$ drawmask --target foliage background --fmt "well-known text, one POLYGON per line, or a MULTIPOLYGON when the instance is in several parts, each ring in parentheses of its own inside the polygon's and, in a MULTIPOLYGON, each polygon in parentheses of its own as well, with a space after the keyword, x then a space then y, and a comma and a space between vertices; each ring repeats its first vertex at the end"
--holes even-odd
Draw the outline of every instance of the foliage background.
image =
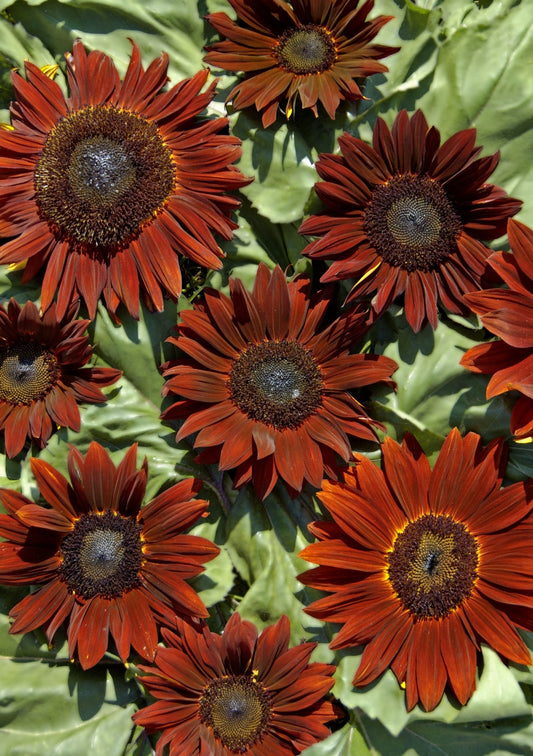
MULTIPOLYGON (((228 478, 213 468, 196 466, 190 445, 174 443, 175 428, 160 424, 161 362, 175 353, 163 343, 180 314, 198 292, 192 285, 176 305, 168 301, 163 314, 145 312, 137 323, 121 312, 122 327, 115 326, 101 305, 91 330, 97 362, 121 368, 125 376, 109 391, 107 405, 82 407, 81 433, 60 430, 40 456, 65 472, 69 443, 84 452, 95 438, 121 459, 126 448, 138 440, 140 461, 146 454, 150 470, 147 500, 184 476, 200 477, 211 506, 209 519, 193 530, 214 540, 223 550, 194 584, 211 610, 210 626, 219 632, 234 609, 263 628, 285 613, 291 621, 294 644, 307 637, 320 642, 313 659, 338 663, 334 693, 347 709, 346 723, 327 740, 306 750, 306 756, 417 756, 533 754, 533 672, 522 667, 504 665, 495 653, 484 647, 478 689, 463 709, 447 698, 429 715, 416 708, 407 715, 403 692, 390 671, 368 689, 355 691, 350 684, 360 657, 357 649, 333 655, 327 645, 336 627, 325 627, 302 612, 315 594, 297 582, 296 575, 309 565, 296 556, 310 538, 306 525, 321 511, 311 491, 292 501, 279 485, 263 505, 247 489, 235 493, 228 478)), ((446 138, 462 128, 475 127, 485 155, 501 149, 501 162, 492 180, 525 202, 518 219, 533 226, 533 3, 525 0, 376 0, 375 12, 396 16, 377 37, 380 44, 401 45, 401 52, 385 60, 391 73, 367 81, 364 103, 340 111, 335 122, 299 110, 289 124, 281 120, 265 131, 255 111, 231 115, 231 131, 244 141, 240 170, 256 179, 244 191, 235 239, 224 247, 227 257, 222 271, 208 274, 207 283, 227 292, 228 275, 238 276, 251 288, 258 262, 312 272, 310 263, 299 256, 306 242, 296 231, 304 216, 320 206, 312 191, 317 175, 313 166, 320 152, 333 150, 343 129, 368 141, 378 113, 391 125, 400 108, 421 109, 446 138)), ((71 664, 62 638, 49 650, 42 635, 9 636, 7 613, 25 590, 0 588, 0 752, 9 756, 74 755, 149 756, 154 746, 129 718, 145 701, 133 672, 111 656, 87 673, 71 664)), ((29 59, 40 65, 62 63, 75 38, 112 55, 120 71, 125 72, 133 38, 141 48, 145 66, 163 50, 169 52, 171 83, 202 68, 202 47, 216 35, 202 18, 208 12, 231 9, 224 0, 129 0, 128 4, 114 0, 0 0, 0 121, 9 122, 10 71, 29 59)), ((508 438, 511 396, 485 401, 486 378, 469 373, 458 365, 461 353, 487 336, 474 318, 443 317, 437 330, 412 334, 399 307, 395 307, 376 324, 368 341, 374 350, 398 360, 398 391, 376 390, 370 398, 373 415, 386 423, 389 434, 399 439, 407 429, 415 434, 433 460, 451 427, 479 432, 486 441, 500 434, 508 438)), ((0 454, 0 484, 37 497, 28 462, 35 449, 10 461, 0 454)), ((0 269, 0 297, 39 300, 39 280, 23 287, 19 272, 0 269)), ((510 443, 508 481, 533 477, 532 446, 510 443)), ((225 95, 236 79, 223 75, 210 114, 223 115, 225 95)), ((533 636, 523 635, 533 650, 533 636)), ((506 248, 505 238, 493 247, 506 248)))

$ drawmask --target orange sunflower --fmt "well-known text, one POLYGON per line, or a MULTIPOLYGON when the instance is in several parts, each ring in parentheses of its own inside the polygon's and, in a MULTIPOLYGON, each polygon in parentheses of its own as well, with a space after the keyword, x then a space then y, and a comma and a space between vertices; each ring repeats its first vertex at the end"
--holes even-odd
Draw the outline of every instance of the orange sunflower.
POLYGON ((489 645, 503 658, 522 665, 532 664, 530 653, 515 627, 533 631, 533 481, 519 482, 501 490, 504 456, 502 440, 496 440, 483 449, 478 435, 469 432, 463 439, 455 428, 448 436, 432 471, 418 443, 408 435, 400 446, 388 437, 383 445, 383 470, 361 455, 356 455, 354 467, 347 470, 343 483, 325 482, 319 496, 335 522, 316 522, 309 528, 320 542, 306 547, 299 555, 320 566, 299 576, 303 583, 333 594, 312 603, 305 611, 319 619, 344 624, 330 647, 336 649, 366 644, 354 681, 356 687, 371 684, 389 665, 400 683, 405 685, 408 710, 419 701, 428 712, 438 704, 448 684, 462 706, 475 690, 477 658, 481 642, 489 645))
POLYGON ((256 627, 235 613, 228 622, 222 636, 209 631, 205 624, 199 632, 183 622, 179 623, 180 637, 164 628, 162 632, 167 648, 158 647, 153 666, 141 666, 140 670, 149 674, 140 681, 157 700, 133 716, 135 723, 150 732, 163 731, 156 745, 156 756, 161 756, 168 744, 170 756, 196 756, 200 755, 229 756, 237 753, 249 756, 293 756, 331 734, 325 723, 338 718, 333 704, 325 698, 333 683, 334 665, 308 662, 316 643, 303 643, 289 650, 290 624, 285 616, 258 634, 256 627))
POLYGON ((13 130, 0 131, 0 235, 13 238, 0 248, 0 263, 16 263, 29 259, 22 280, 29 280, 43 267, 42 306, 46 310, 57 291, 59 318, 77 292, 84 299, 92 320, 101 293, 111 314, 122 301, 132 316, 138 317, 140 288, 150 309, 163 309, 163 291, 175 299, 181 292, 180 254, 207 268, 220 268, 223 254, 214 237, 214 232, 229 240, 236 225, 229 216, 240 202, 224 194, 250 182, 231 164, 240 156, 240 140, 224 134, 228 119, 196 120, 214 96, 215 81, 201 93, 209 74, 207 69, 165 91, 169 56, 163 55, 144 70, 136 44, 123 82, 110 58, 97 50, 87 54, 79 40, 66 58, 70 96, 66 99, 60 87, 32 63, 26 63, 26 80, 17 72, 12 73, 16 99, 11 108, 13 130))
POLYGON ((27 596, 10 610, 10 615, 14 620, 9 633, 25 633, 42 626, 50 643, 61 624, 66 623, 70 656, 74 658, 77 647, 80 664, 85 670, 98 663, 106 652, 110 634, 122 661, 127 660, 132 646, 144 659, 153 660, 158 640, 157 625, 162 621, 172 622, 176 613, 186 617, 205 617, 208 613, 198 595, 185 581, 203 571, 202 565, 218 554, 219 548, 204 538, 182 534, 201 517, 206 515, 208 502, 192 498, 201 487, 195 480, 184 480, 165 491, 141 509, 148 470, 146 458, 140 470, 136 470, 137 445, 132 446, 116 468, 103 446, 92 442, 85 458, 75 449, 71 449, 68 459, 70 485, 61 473, 43 460, 31 459, 31 466, 41 493, 51 508, 41 507, 15 491, 0 488, 0 501, 9 514, 0 514, 0 535, 8 540, 0 544, 0 583, 11 585, 43 584, 39 590, 27 596))
POLYGON ((200 462, 217 462, 221 470, 237 468, 233 482, 236 488, 252 482, 258 495, 265 499, 280 476, 292 492, 301 492, 305 480, 319 488, 324 473, 336 478, 336 453, 347 461, 351 454, 348 436, 376 441, 375 427, 383 428, 348 391, 383 381, 394 386, 390 378, 398 364, 389 358, 372 354, 349 354, 348 349, 365 335, 366 311, 354 309, 320 330, 330 299, 331 291, 323 290, 312 297, 308 277, 302 275, 288 282, 278 265, 272 273, 260 263, 252 293, 247 292, 239 279, 230 280, 230 298, 212 289, 205 290, 203 303, 194 302, 194 309, 182 311, 177 337, 168 338, 189 357, 164 364, 164 395, 175 394, 184 397, 162 413, 163 419, 186 418, 176 437, 177 441, 198 431, 194 447, 211 447, 196 459, 200 462))
POLYGON ((417 332, 428 322, 436 329, 438 299, 450 312, 467 314, 469 310, 463 295, 481 288, 489 251, 483 243, 505 233, 508 218, 518 212, 522 203, 508 196, 500 187, 485 182, 499 163, 499 153, 479 159, 480 147, 475 147, 476 129, 459 131, 440 146, 440 133, 433 127, 429 128, 423 113, 419 110, 411 118, 401 110, 390 131, 381 117, 375 123, 372 147, 347 133, 339 139, 341 155, 322 154, 316 168, 323 181, 315 185, 316 192, 328 208, 324 213, 312 216, 300 226, 300 233, 322 237, 307 246, 303 253, 313 259, 327 258, 334 260, 321 281, 355 278, 349 300, 374 294, 371 304, 376 318, 400 295, 404 294, 406 319, 417 332))
POLYGON ((122 374, 120 370, 103 367, 84 367, 92 356, 92 348, 87 337, 83 335, 90 321, 77 319, 78 303, 71 303, 62 317, 58 317, 54 302, 42 316, 33 302, 27 301, 23 308, 12 298, 6 309, 0 303, 0 430, 4 430, 6 455, 13 457, 21 451, 27 438, 41 449, 45 447, 52 433, 54 424, 79 431, 81 418, 77 402, 102 403, 107 399, 100 389, 117 381, 122 374))
POLYGON ((388 69, 377 61, 401 49, 370 43, 379 31, 392 17, 381 15, 370 21, 365 19, 374 6, 374 0, 367 0, 358 8, 359 0, 291 0, 290 4, 281 0, 264 0, 255 4, 242 0, 228 0, 236 12, 240 23, 235 23, 224 13, 209 14, 206 19, 226 39, 207 47, 206 62, 221 69, 249 74, 248 78, 232 89, 227 98, 237 110, 254 105, 262 115, 263 126, 268 128, 276 119, 278 109, 284 107, 288 119, 292 115, 298 96, 303 108, 310 108, 318 116, 317 103, 321 102, 332 120, 341 100, 355 101, 364 98, 356 80, 388 69))
POLYGON ((510 220, 508 224, 508 236, 513 253, 495 252, 489 258, 488 262, 505 282, 510 289, 490 289, 470 294, 465 298, 472 310, 480 315, 482 323, 490 332, 499 336, 501 340, 480 344, 468 350, 461 360, 461 364, 472 372, 492 375, 486 390, 487 399, 512 390, 518 391, 521 395, 514 404, 511 419, 511 431, 517 439, 529 440, 533 435, 533 231, 517 221, 510 220))

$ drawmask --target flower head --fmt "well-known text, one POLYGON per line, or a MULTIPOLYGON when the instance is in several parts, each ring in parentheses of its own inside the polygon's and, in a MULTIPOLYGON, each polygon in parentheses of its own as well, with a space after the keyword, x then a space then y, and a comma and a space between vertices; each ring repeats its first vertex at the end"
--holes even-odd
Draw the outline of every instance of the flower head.
POLYGON ((186 617, 204 617, 208 614, 203 602, 185 581, 203 571, 202 564, 214 558, 220 550, 206 539, 182 533, 207 512, 207 501, 193 499, 200 486, 193 480, 184 480, 163 492, 141 509, 147 478, 147 461, 137 471, 135 462, 137 446, 132 446, 116 468, 103 446, 92 442, 85 458, 75 448, 70 451, 68 461, 70 484, 61 473, 43 460, 31 459, 32 469, 41 493, 51 508, 41 507, 15 491, 0 488, 0 501, 9 514, 0 515, 0 535, 9 540, 0 544, 0 583, 11 585, 43 584, 38 591, 27 596, 9 612, 14 621, 9 633, 25 633, 42 626, 50 643, 61 624, 66 622, 70 657, 75 657, 76 647, 81 665, 86 669, 98 663, 108 648, 109 634, 113 637, 119 656, 126 661, 132 646, 144 659, 153 660, 158 641, 157 624, 163 621, 172 622, 176 613, 186 617))
POLYGON ((194 447, 212 447, 199 461, 217 461, 221 470, 237 469, 234 481, 235 488, 252 482, 259 496, 266 497, 280 476, 296 492, 301 491, 305 479, 318 488, 324 472, 335 477, 335 451, 346 461, 351 455, 348 435, 372 441, 376 439, 375 427, 382 427, 347 390, 383 381, 393 386, 390 376, 398 366, 391 359, 371 354, 349 354, 348 349, 365 335, 365 311, 353 310, 319 330, 330 298, 327 290, 311 297, 309 279, 303 275, 288 283, 279 266, 272 273, 261 263, 251 295, 238 280, 231 280, 231 297, 207 289, 203 303, 195 303, 193 310, 183 311, 177 337, 170 338, 190 359, 166 363, 164 394, 176 394, 185 397, 163 412, 164 419, 186 417, 177 435, 177 441, 199 430, 194 447))
POLYGON ((519 664, 531 664, 530 654, 515 627, 533 630, 533 481, 517 483, 501 490, 504 445, 498 439, 482 449, 479 436, 471 432, 462 439, 456 428, 449 433, 433 469, 414 438, 407 436, 401 446, 388 437, 383 445, 383 470, 361 455, 356 455, 355 466, 347 471, 343 483, 325 481, 319 497, 333 518, 333 522, 316 522, 309 528, 320 541, 305 548, 300 556, 321 566, 300 575, 301 582, 332 594, 313 603, 305 610, 314 617, 343 625, 330 647, 366 646, 354 680, 356 686, 370 685, 389 665, 400 683, 405 683, 408 710, 419 701, 427 711, 438 705, 447 684, 463 706, 474 692, 478 650, 483 641, 502 657, 519 664))
POLYGON ((290 625, 286 616, 257 635, 257 628, 234 613, 228 622, 222 636, 210 632, 205 624, 200 632, 181 622, 179 636, 163 628, 162 633, 168 648, 158 647, 153 667, 139 667, 150 676, 141 678, 142 683, 158 701, 133 715, 135 723, 146 728, 148 732, 163 731, 156 747, 156 755, 161 756, 166 745, 170 746, 170 756, 193 756, 206 753, 227 756, 237 753, 251 756, 293 756, 331 733, 325 724, 336 718, 334 707, 325 697, 333 684, 334 665, 308 662, 316 643, 303 643, 289 650, 290 625))
POLYGON ((212 13, 206 18, 225 39, 208 47, 207 63, 229 71, 242 71, 249 75, 232 90, 227 98, 236 110, 254 105, 262 114, 263 127, 267 127, 275 121, 278 109, 284 107, 288 118, 292 115, 298 97, 303 108, 310 108, 318 116, 317 103, 321 102, 329 116, 333 119, 341 100, 355 101, 364 98, 356 80, 388 69, 377 61, 400 49, 371 43, 378 32, 392 17, 379 16, 369 22, 366 18, 374 4, 374 0, 367 0, 358 8, 359 0, 291 0, 290 4, 282 0, 264 0, 260 3, 250 3, 245 0, 228 0, 236 12, 240 23, 235 23, 224 13, 212 13))
POLYGON ((72 303, 62 317, 58 318, 55 303, 42 315, 31 301, 22 307, 12 298, 6 309, 0 303, 0 429, 4 430, 6 455, 12 457, 19 453, 28 439, 44 449, 52 433, 54 424, 80 431, 79 402, 102 403, 107 399, 100 389, 117 381, 122 374, 119 370, 101 367, 84 367, 92 356, 92 348, 87 337, 83 335, 90 321, 76 318, 78 307, 77 303, 72 303))
POLYGON ((518 391, 521 395, 514 405, 511 417, 511 431, 517 440, 530 440, 533 435, 533 231, 524 225, 511 219, 508 225, 508 234, 513 254, 495 251, 487 261, 507 284, 510 289, 493 289, 472 293, 465 298, 472 310, 480 315, 483 325, 502 340, 478 345, 468 350, 460 361, 462 365, 473 372, 492 375, 487 387, 487 399, 512 390, 518 391))
POLYGON ((329 210, 309 218, 300 226, 300 233, 321 236, 302 252, 313 259, 326 258, 334 260, 321 281, 356 278, 349 300, 372 294, 373 316, 380 316, 399 295, 404 294, 406 317, 414 331, 418 331, 428 322, 436 329, 438 299, 450 312, 467 314, 469 310, 463 295, 480 288, 490 252, 482 242, 493 239, 505 233, 507 219, 520 210, 521 202, 511 198, 498 186, 485 183, 498 164, 499 153, 479 159, 481 148, 475 146, 476 129, 461 130, 441 145, 439 132, 433 127, 429 128, 423 113, 418 110, 410 120, 406 111, 400 111, 390 132, 383 119, 378 118, 374 130, 372 147, 347 133, 339 139, 341 155, 322 154, 316 168, 323 181, 314 187, 329 210))
POLYGON ((0 248, 0 263, 16 263, 28 259, 23 280, 28 280, 43 266, 42 307, 46 310, 57 291, 59 317, 63 315, 76 292, 85 302, 92 320, 101 293, 111 314, 122 301, 132 316, 138 317, 140 289, 150 309, 163 309, 163 291, 176 299, 182 290, 178 253, 208 268, 220 268, 223 254, 215 240, 214 232, 229 240, 236 225, 229 216, 239 201, 224 194, 250 182, 232 164, 240 155, 240 140, 223 134, 228 119, 196 120, 213 97, 216 81, 201 93, 208 76, 207 69, 163 92, 167 78, 168 56, 163 55, 144 71, 136 44, 123 82, 110 58, 97 50, 87 54, 79 40, 66 60, 70 95, 67 99, 59 86, 32 63, 26 63, 26 80, 18 72, 12 73, 16 99, 11 108, 13 131, 0 131, 0 235, 13 238, 0 248))

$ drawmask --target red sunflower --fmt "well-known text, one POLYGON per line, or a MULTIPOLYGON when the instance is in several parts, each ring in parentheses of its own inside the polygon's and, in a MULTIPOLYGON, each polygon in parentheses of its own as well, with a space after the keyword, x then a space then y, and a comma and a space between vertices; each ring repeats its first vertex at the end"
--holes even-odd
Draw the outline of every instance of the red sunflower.
POLYGON ((432 471, 418 443, 409 435, 400 445, 388 438, 383 445, 383 470, 361 455, 356 455, 355 466, 346 471, 343 483, 325 482, 319 496, 335 522, 316 522, 309 527, 320 542, 306 547, 299 556, 320 565, 298 577, 303 583, 333 594, 312 603, 305 611, 319 619, 344 624, 331 646, 336 649, 366 644, 354 681, 356 687, 371 684, 389 665, 406 692, 408 710, 419 701, 427 711, 438 705, 447 684, 463 706, 475 690, 477 655, 483 641, 502 657, 522 665, 532 664, 530 654, 515 627, 533 631, 533 481, 521 482, 500 490, 504 458, 502 441, 496 440, 483 449, 478 435, 469 432, 463 439, 455 428, 448 436, 432 471))
POLYGON ((308 218, 300 227, 300 233, 322 237, 310 244, 302 253, 314 259, 334 259, 322 282, 355 277, 356 282, 349 296, 350 300, 375 293, 371 303, 375 316, 380 316, 400 294, 405 294, 405 315, 413 330, 419 331, 427 321, 436 329, 438 299, 450 312, 467 314, 469 310, 462 295, 480 288, 489 251, 482 242, 505 234, 507 219, 520 210, 521 202, 510 197, 498 186, 485 183, 498 164, 499 153, 478 159, 482 147, 475 147, 476 129, 461 130, 440 146, 440 133, 433 127, 429 128, 423 113, 418 110, 410 120, 406 111, 400 111, 390 132, 382 118, 376 120, 372 146, 346 133, 339 140, 341 155, 322 154, 316 168, 323 181, 315 185, 316 192, 328 208, 327 212, 308 218))
POLYGON ((0 488, 0 500, 8 513, 0 515, 0 535, 9 540, 0 544, 0 583, 11 585, 43 584, 39 590, 27 596, 9 612, 14 621, 9 633, 25 633, 42 626, 50 643, 61 624, 66 622, 70 657, 74 658, 76 649, 81 666, 86 669, 98 663, 106 652, 110 634, 123 661, 127 660, 132 646, 144 659, 153 660, 158 641, 157 624, 164 620, 172 622, 175 613, 188 617, 205 617, 208 613, 198 595, 185 581, 203 571, 202 564, 214 558, 219 548, 205 539, 182 533, 206 513, 208 502, 192 498, 201 487, 195 480, 184 480, 165 491, 141 509, 148 471, 146 458, 140 470, 136 470, 136 444, 129 449, 117 468, 103 447, 93 441, 85 458, 75 448, 69 452, 68 465, 71 482, 49 464, 39 459, 31 459, 32 469, 41 493, 52 508, 37 505, 15 491, 0 488))
POLYGON ((99 388, 117 382, 122 371, 103 367, 84 367, 92 356, 92 348, 87 337, 83 335, 90 321, 77 319, 78 303, 71 303, 62 317, 58 317, 54 302, 42 316, 33 302, 26 302, 23 308, 12 298, 5 309, 0 303, 0 428, 5 433, 5 452, 10 458, 19 453, 27 438, 41 449, 45 447, 52 433, 53 425, 64 426, 76 431, 80 431, 80 414, 77 402, 102 403, 107 399, 99 388))
POLYGON ((511 431, 518 440, 530 440, 533 435, 533 231, 517 221, 509 220, 508 235, 513 253, 495 252, 489 258, 488 262, 505 282, 510 289, 494 289, 473 293, 465 298, 472 310, 480 315, 483 325, 502 340, 478 345, 467 351, 461 360, 463 366, 475 373, 492 374, 486 393, 488 399, 511 390, 516 390, 522 394, 515 403, 511 417, 511 431))
POLYGON ((292 283, 287 281, 278 265, 272 274, 264 264, 260 264, 252 293, 248 293, 239 280, 230 280, 230 298, 214 290, 206 290, 203 303, 194 303, 194 309, 182 312, 177 338, 170 338, 190 359, 169 362, 164 365, 164 395, 175 394, 185 397, 168 408, 162 415, 163 419, 186 418, 177 435, 177 440, 198 432, 194 447, 212 447, 198 457, 198 462, 217 462, 221 470, 237 468, 234 480, 236 488, 251 482, 262 499, 270 493, 279 475, 295 493, 301 491, 305 480, 319 488, 325 469, 327 476, 336 477, 335 452, 347 461, 351 454, 348 436, 376 441, 375 427, 383 428, 348 391, 382 381, 394 386, 390 377, 398 365, 389 358, 372 354, 349 354, 347 350, 364 336, 366 311, 353 310, 319 330, 331 297, 326 289, 311 297, 308 276, 298 276, 292 283))
POLYGON ((370 43, 379 31, 392 17, 381 15, 370 21, 365 19, 374 6, 374 0, 367 0, 358 8, 359 0, 291 0, 291 4, 280 0, 265 0, 259 3, 250 3, 245 0, 228 0, 236 12, 241 23, 235 23, 224 13, 214 13, 205 17, 226 40, 210 46, 204 60, 209 64, 225 70, 248 73, 249 77, 232 89, 227 98, 237 110, 254 105, 261 114, 264 128, 275 122, 278 108, 285 107, 287 117, 291 116, 298 96, 303 108, 310 108, 318 116, 317 103, 321 102, 332 120, 341 100, 355 101, 364 98, 356 80, 388 69, 377 61, 401 49, 370 43))
POLYGON ((153 667, 141 666, 141 670, 151 676, 140 678, 143 684, 158 701, 133 715, 135 723, 146 728, 149 733, 163 731, 156 745, 156 756, 162 756, 165 746, 169 745, 169 756, 197 756, 201 754, 217 756, 230 756, 237 753, 249 756, 293 756, 331 734, 326 724, 337 717, 333 704, 324 698, 333 685, 334 665, 308 662, 316 643, 303 643, 289 650, 290 624, 285 616, 258 634, 253 623, 242 621, 236 612, 228 622, 222 636, 210 632, 205 624, 200 633, 184 623, 179 623, 180 637, 165 629, 161 632, 168 647, 157 649, 153 667))
POLYGON ((224 194, 250 182, 231 164, 240 156, 240 140, 224 134, 228 119, 196 120, 214 96, 215 81, 202 93, 209 71, 205 70, 165 91, 169 56, 163 54, 144 71, 136 44, 123 82, 110 58, 97 50, 87 54, 79 40, 66 58, 70 96, 66 99, 60 87, 32 63, 26 63, 26 79, 16 72, 12 74, 16 98, 11 108, 13 130, 0 131, 0 235, 14 238, 0 248, 0 263, 17 263, 28 258, 23 280, 28 281, 43 266, 42 307, 46 310, 57 291, 60 318, 77 292, 85 300, 91 319, 95 316, 98 299, 103 292, 107 308, 113 313, 122 301, 132 316, 138 317, 140 287, 150 309, 163 309, 163 291, 176 299, 182 290, 178 253, 208 268, 220 268, 223 254, 212 233, 229 240, 236 225, 229 216, 240 202, 224 194))

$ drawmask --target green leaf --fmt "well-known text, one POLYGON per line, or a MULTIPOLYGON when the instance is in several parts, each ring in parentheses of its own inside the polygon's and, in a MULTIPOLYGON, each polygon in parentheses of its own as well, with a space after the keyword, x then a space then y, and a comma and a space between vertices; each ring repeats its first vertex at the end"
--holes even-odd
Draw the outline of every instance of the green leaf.
MULTIPOLYGON (((242 616, 252 621, 260 628, 277 621, 282 614, 286 614, 291 622, 291 638, 293 643, 299 643, 304 637, 320 635, 320 624, 303 613, 304 606, 299 598, 302 587, 295 577, 309 566, 296 555, 312 540, 307 528, 308 523, 316 517, 310 499, 303 495, 292 501, 282 486, 278 485, 270 496, 261 504, 247 487, 241 490, 232 504, 226 525, 226 546, 235 567, 241 578, 249 587, 237 608, 242 616)), ((330 660, 332 652, 326 651, 326 655, 330 660)))
POLYGON ((348 709, 360 708, 367 716, 379 720, 396 737, 407 725, 420 720, 453 723, 463 723, 493 720, 508 717, 522 717, 530 715, 530 709, 514 670, 506 665, 494 651, 482 644, 482 672, 477 678, 477 687, 468 703, 463 707, 445 694, 438 706, 432 712, 426 712, 418 705, 409 713, 406 708, 404 691, 391 671, 387 671, 374 683, 364 688, 353 688, 352 681, 361 660, 361 653, 343 653, 338 664, 334 693, 348 709))
POLYGON ((41 756, 46 753, 62 756, 77 754, 107 754, 111 756, 121 756, 128 742, 132 728, 131 716, 135 710, 133 702, 139 694, 135 684, 125 682, 122 668, 107 670, 102 666, 86 672, 67 663, 61 665, 47 662, 0 658, 0 720, 2 752, 11 756, 41 756))
MULTIPOLYGON (((2 42, 2 47, 0 51, 0 123, 10 124, 8 105, 13 98, 13 89, 11 81, 11 71, 15 68, 23 68, 24 60, 30 59, 40 66, 46 65, 54 62, 54 58, 43 44, 38 36, 33 36, 26 31, 22 25, 12 23, 0 14, 0 38, 2 42)), ((0 8, 4 3, 0 3, 0 8)))
POLYGON ((51 53, 59 59, 70 50, 75 39, 80 37, 89 49, 98 49, 112 56, 121 73, 125 71, 131 52, 130 37, 140 46, 146 66, 165 50, 170 56, 170 76, 174 81, 194 74, 203 67, 202 59, 203 33, 204 24, 195 1, 187 0, 177 3, 172 0, 154 0, 147 4, 139 0, 130 0, 126 5, 106 0, 78 0, 71 2, 56 0, 47 0, 30 3, 19 1, 8 7, 9 16, 21 25, 28 34, 40 40, 51 53))
POLYGON ((376 351, 394 359, 400 366, 393 376, 398 386, 395 393, 379 388, 373 392, 373 416, 385 423, 389 435, 401 439, 407 430, 415 435, 432 461, 436 459, 445 437, 452 427, 458 427, 461 432, 474 431, 480 433, 485 443, 497 436, 509 436, 510 411, 508 397, 498 397, 490 401, 486 401, 486 386, 489 378, 471 373, 460 365, 460 360, 466 350, 479 343, 479 332, 459 326, 451 320, 441 321, 434 332, 429 326, 417 334, 413 333, 401 312, 389 312, 378 322, 372 332, 376 351))
POLYGON ((311 190, 317 178, 312 154, 308 145, 300 133, 291 122, 287 124, 276 124, 266 129, 262 128, 259 116, 245 111, 233 119, 232 132, 243 141, 243 154, 238 166, 246 176, 255 176, 254 182, 241 191, 249 199, 255 209, 274 223, 290 223, 301 218, 311 190))
POLYGON ((305 756, 373 756, 373 752, 368 748, 363 737, 357 728, 353 724, 349 723, 340 730, 334 733, 323 741, 312 746, 304 751, 305 756))
POLYGON ((370 742, 372 756, 457 756, 464 753, 473 756, 530 756, 533 752, 531 741, 533 730, 531 716, 515 719, 481 722, 468 725, 451 726, 436 722, 415 722, 393 738, 378 721, 362 716, 362 726, 367 742, 370 742))
POLYGON ((229 242, 223 242, 221 246, 226 256, 221 270, 208 272, 206 284, 229 295, 228 277, 239 278, 248 290, 252 290, 257 272, 258 264, 263 263, 272 269, 276 263, 284 270, 293 265, 299 273, 309 266, 309 260, 299 257, 306 243, 305 239, 297 233, 297 224, 274 224, 254 210, 246 198, 243 198, 243 204, 237 215, 239 227, 234 233, 234 239, 229 242))
POLYGON ((437 125, 446 137, 461 129, 473 126, 478 129, 478 143, 484 145, 486 153, 501 150, 501 163, 490 181, 501 185, 511 194, 527 201, 519 217, 526 223, 533 224, 533 208, 528 199, 533 194, 533 168, 523 156, 530 153, 533 146, 531 124, 533 116, 533 83, 529 73, 533 58, 533 28, 531 24, 531 9, 528 3, 517 4, 511 0, 491 4, 488 8, 470 12, 467 25, 454 23, 452 29, 440 50, 431 88, 418 103, 437 125))

